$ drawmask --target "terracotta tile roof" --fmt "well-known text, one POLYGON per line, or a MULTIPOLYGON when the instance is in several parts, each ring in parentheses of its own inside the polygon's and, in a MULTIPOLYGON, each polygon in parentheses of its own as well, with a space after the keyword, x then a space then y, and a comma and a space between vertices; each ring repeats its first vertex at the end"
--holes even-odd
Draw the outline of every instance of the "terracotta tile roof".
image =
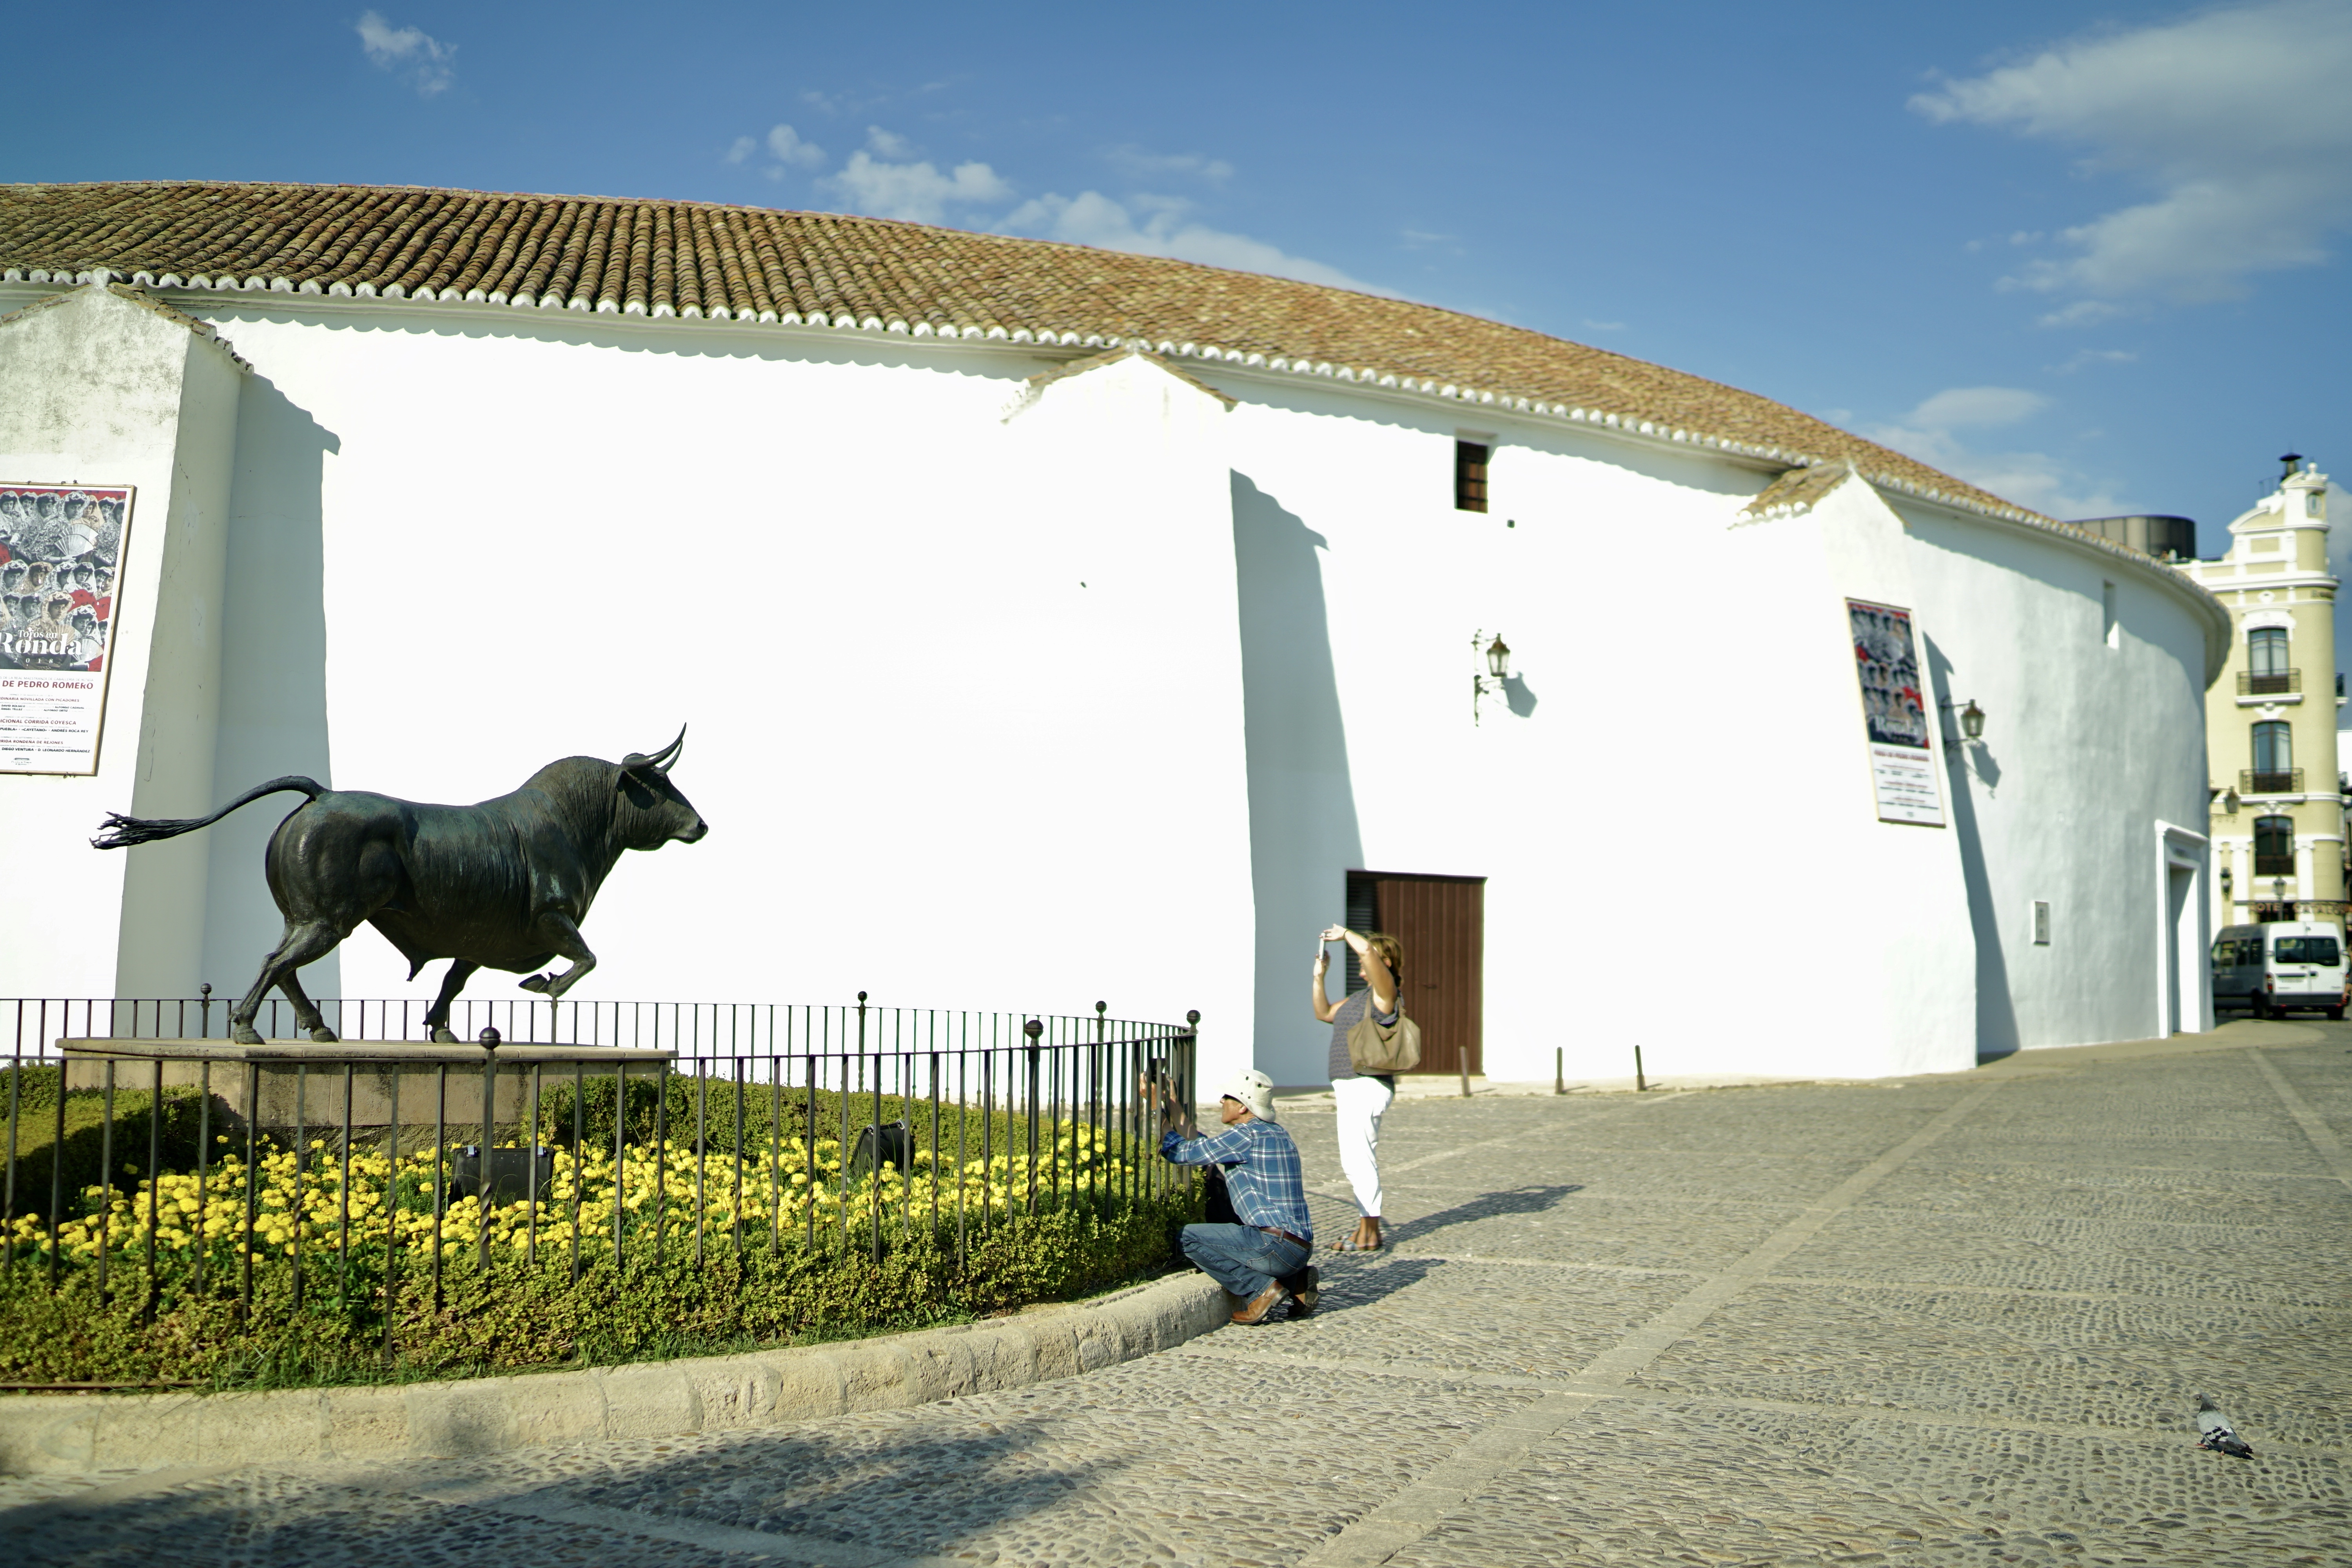
POLYGON ((1741 510, 1741 516, 1755 521, 1801 515, 1811 510, 1856 471, 1849 459, 1841 461, 1790 468, 1780 475, 1741 510))
POLYGON ((2048 521, 1906 457, 1756 395, 1637 360, 1457 312, 1294 280, 1087 247, 863 217, 686 203, 394 187, 206 183, 0 185, 0 279, 74 282, 104 268, 116 280, 168 289, 219 289, 478 302, 486 305, 775 322, 1101 348, 1135 346, 1174 359, 1241 363, 1427 394, 1801 466, 1851 461, 1873 483, 2021 520, 2048 521))

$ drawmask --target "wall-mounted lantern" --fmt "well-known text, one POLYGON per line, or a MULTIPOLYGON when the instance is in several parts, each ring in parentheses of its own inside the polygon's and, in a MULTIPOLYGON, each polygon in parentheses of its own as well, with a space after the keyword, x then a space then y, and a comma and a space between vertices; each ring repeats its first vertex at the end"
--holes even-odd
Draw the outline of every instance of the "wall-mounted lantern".
POLYGON ((1981 744, 1986 714, 1973 699, 1963 700, 1956 713, 1954 701, 1947 699, 1938 706, 1957 719, 1961 739, 1967 744, 1981 744))
POLYGON ((1482 630, 1474 632, 1471 642, 1474 652, 1483 658, 1485 672, 1474 671, 1474 725, 1479 722, 1481 700, 1486 697, 1502 695, 1507 676, 1511 650, 1498 633, 1490 637, 1482 630))

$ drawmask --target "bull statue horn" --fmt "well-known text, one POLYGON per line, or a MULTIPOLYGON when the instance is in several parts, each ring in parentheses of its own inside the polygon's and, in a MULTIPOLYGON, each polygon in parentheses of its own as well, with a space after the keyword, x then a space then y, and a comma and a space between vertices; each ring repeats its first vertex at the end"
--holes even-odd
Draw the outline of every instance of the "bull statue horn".
POLYGON ((686 727, 682 725, 679 734, 670 744, 652 755, 632 752, 625 756, 621 766, 629 771, 648 768, 666 773, 673 767, 681 751, 686 727))

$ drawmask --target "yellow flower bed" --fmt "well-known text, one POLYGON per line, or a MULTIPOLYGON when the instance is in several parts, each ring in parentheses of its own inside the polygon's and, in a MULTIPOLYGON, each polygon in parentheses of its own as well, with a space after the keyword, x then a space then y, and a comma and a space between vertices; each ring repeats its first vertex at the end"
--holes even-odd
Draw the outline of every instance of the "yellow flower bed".
MULTIPOLYGON (((916 1150, 909 1173, 892 1166, 846 1184, 839 1140, 818 1139, 814 1152, 798 1137, 783 1140, 779 1162, 766 1150, 748 1150, 740 1169, 740 1217, 752 1234, 776 1224, 788 1234, 844 1224, 869 1223, 877 1204, 886 1222, 961 1214, 976 1223, 1024 1209, 1030 1199, 1030 1158, 1025 1149, 940 1170, 930 1150, 916 1150)), ((530 1244, 534 1206, 538 1246, 563 1248, 572 1237, 574 1195, 582 1247, 612 1243, 617 1203, 623 1229, 633 1236, 652 1227, 659 1213, 673 1234, 696 1225, 698 1158, 690 1142, 671 1139, 661 1148, 626 1147, 617 1174, 611 1152, 554 1151, 552 1173, 536 1206, 526 1199, 484 1208, 473 1195, 448 1202, 438 1221, 442 1248, 451 1260, 476 1252, 486 1224, 492 1247, 521 1254, 530 1244)), ((390 1234, 402 1250, 431 1251, 436 1161, 430 1150, 399 1158, 353 1151, 346 1194, 341 1158, 330 1156, 321 1139, 300 1171, 292 1151, 272 1148, 256 1161, 255 1255, 333 1252, 347 1237, 352 1248, 380 1250, 390 1234)), ((153 1244, 175 1272, 194 1258, 201 1236, 207 1250, 226 1246, 233 1258, 242 1233, 247 1171, 242 1159, 231 1152, 199 1178, 192 1173, 163 1174, 131 1190, 91 1185, 80 1194, 90 1211, 59 1225, 61 1262, 94 1264, 103 1247, 119 1260, 144 1259, 153 1198, 153 1244)), ((1137 1171, 1093 1128, 1077 1124, 1039 1147, 1034 1190, 1041 1202, 1060 1192, 1139 1193, 1137 1171)), ((704 1230, 729 1233, 736 1222, 738 1166, 733 1155, 706 1152, 699 1159, 704 1230)), ((6 1239, 16 1258, 47 1258, 47 1221, 30 1215, 16 1218, 6 1239)))

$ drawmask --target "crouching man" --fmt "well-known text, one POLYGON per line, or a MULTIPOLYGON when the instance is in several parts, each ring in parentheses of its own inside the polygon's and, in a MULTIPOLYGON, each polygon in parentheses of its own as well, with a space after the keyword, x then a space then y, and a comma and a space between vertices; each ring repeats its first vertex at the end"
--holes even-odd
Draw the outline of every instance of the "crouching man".
POLYGON ((1189 1224, 1181 1233, 1181 1246, 1187 1258, 1245 1304, 1231 1316, 1237 1324, 1259 1324, 1288 1300, 1294 1317, 1312 1312, 1318 1295, 1317 1271, 1309 1265, 1313 1241, 1297 1147, 1275 1119, 1272 1079, 1250 1068, 1221 1088, 1222 1132, 1202 1137, 1171 1087, 1160 1083, 1161 1156, 1177 1164, 1220 1167, 1237 1224, 1189 1224))

